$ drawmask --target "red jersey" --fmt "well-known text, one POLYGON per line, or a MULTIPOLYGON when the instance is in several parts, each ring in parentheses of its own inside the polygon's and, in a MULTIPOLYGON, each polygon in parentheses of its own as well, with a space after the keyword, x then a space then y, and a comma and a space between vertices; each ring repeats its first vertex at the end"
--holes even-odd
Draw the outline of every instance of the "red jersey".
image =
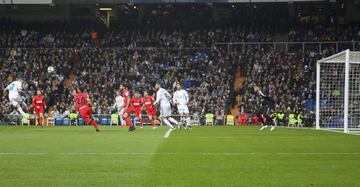
POLYGON ((130 101, 130 106, 133 110, 137 111, 141 111, 142 103, 142 98, 132 98, 130 101))
POLYGON ((123 89, 122 97, 124 98, 124 105, 126 108, 128 101, 128 97, 130 97, 130 93, 125 89, 123 89))
POLYGON ((77 110, 78 110, 82 107, 84 106, 88 106, 88 95, 84 93, 77 93, 74 98, 75 105, 77 110))
POLYGON ((144 106, 145 104, 146 111, 150 111, 155 109, 155 106, 153 105, 154 99, 152 96, 149 96, 143 99, 144 106))
POLYGON ((37 96, 39 95, 35 95, 33 98, 33 102, 32 103, 35 108, 35 109, 39 109, 43 108, 46 104, 45 99, 43 95, 37 96))

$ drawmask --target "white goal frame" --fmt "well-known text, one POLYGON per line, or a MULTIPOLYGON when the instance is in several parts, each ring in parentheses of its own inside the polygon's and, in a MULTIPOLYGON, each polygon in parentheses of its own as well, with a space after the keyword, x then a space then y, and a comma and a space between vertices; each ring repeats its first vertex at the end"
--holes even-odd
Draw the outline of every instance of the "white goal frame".
MULTIPOLYGON (((354 64, 355 73, 350 75, 356 77, 356 81, 360 76, 360 72, 358 72, 360 65, 360 51, 354 51, 346 50, 339 53, 335 54, 331 56, 317 61, 316 74, 316 129, 329 130, 343 130, 344 133, 356 132, 356 130, 360 130, 360 127, 358 123, 355 129, 353 123, 350 129, 349 122, 349 112, 359 120, 359 113, 353 111, 349 111, 349 95, 350 95, 352 101, 356 100, 352 89, 350 94, 349 94, 350 74, 352 66, 350 65, 354 64), (340 84, 342 93, 341 95, 340 93, 338 98, 344 103, 337 108, 343 109, 343 122, 341 121, 340 127, 322 127, 324 126, 322 117, 328 117, 332 120, 332 113, 328 116, 323 111, 320 105, 321 105, 322 99, 320 94, 324 92, 321 89, 322 80, 324 79, 324 76, 330 77, 329 80, 330 82, 332 75, 322 75, 322 65, 329 67, 334 66, 340 65, 339 72, 333 72, 337 75, 340 74, 340 80, 344 79, 344 85, 340 84)), ((331 90, 326 90, 329 94, 331 90)), ((332 83, 327 82, 328 86, 332 83)), ((355 85, 353 81, 351 84, 355 85)), ((324 72, 326 69, 324 66, 324 72)), ((336 115, 334 111, 334 115, 336 115)), ((354 107, 351 108, 354 109, 354 107)))

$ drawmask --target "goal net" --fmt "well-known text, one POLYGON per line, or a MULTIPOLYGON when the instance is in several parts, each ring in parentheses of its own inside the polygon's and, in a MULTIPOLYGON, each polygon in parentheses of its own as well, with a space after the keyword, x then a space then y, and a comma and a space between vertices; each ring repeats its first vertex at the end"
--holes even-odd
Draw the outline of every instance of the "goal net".
POLYGON ((316 129, 322 129, 342 131, 346 133, 360 133, 360 52, 347 50, 331 56, 317 61, 317 73, 316 96, 316 129))

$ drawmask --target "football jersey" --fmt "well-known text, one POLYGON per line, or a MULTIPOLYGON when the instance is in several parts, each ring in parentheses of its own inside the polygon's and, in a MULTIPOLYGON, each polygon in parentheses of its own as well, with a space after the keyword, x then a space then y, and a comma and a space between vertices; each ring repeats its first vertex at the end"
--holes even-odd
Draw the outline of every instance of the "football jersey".
POLYGON ((142 104, 142 98, 132 98, 130 101, 130 107, 131 107, 135 110, 141 110, 142 104))
POLYGON ((120 108, 124 106, 124 98, 123 97, 119 95, 120 96, 116 96, 115 100, 115 103, 114 108, 115 106, 119 108, 120 108))
POLYGON ((125 89, 124 88, 122 95, 122 96, 124 99, 124 106, 126 106, 129 101, 128 102, 128 97, 130 97, 130 93, 125 89))
POLYGON ((165 106, 170 105, 171 97, 171 96, 168 91, 162 88, 158 88, 160 89, 157 91, 156 97, 156 101, 153 103, 156 104, 160 102, 160 105, 165 106))
POLYGON ((180 91, 176 91, 173 96, 173 102, 177 104, 179 106, 183 106, 187 104, 189 100, 189 96, 187 92, 184 90, 178 90, 180 91))
POLYGON ((32 103, 34 107, 38 109, 43 108, 46 104, 45 99, 43 95, 37 96, 39 95, 37 95, 33 97, 33 101, 32 103))
POLYGON ((143 102, 147 111, 154 110, 155 108, 153 102, 154 102, 154 98, 151 96, 149 96, 145 98, 144 97, 143 102))
POLYGON ((81 107, 85 106, 88 106, 88 100, 87 102, 88 96, 88 95, 84 93, 77 93, 74 98, 75 105, 78 111, 81 107))
POLYGON ((21 90, 22 86, 22 83, 19 81, 15 81, 13 82, 7 86, 7 88, 9 91, 9 98, 20 97, 19 90, 21 90))

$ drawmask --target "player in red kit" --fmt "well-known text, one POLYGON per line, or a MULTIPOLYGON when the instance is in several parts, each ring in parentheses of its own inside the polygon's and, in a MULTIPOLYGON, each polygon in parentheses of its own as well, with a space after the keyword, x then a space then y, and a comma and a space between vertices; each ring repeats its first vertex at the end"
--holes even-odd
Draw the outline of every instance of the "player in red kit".
POLYGON ((37 90, 36 94, 33 98, 32 104, 34 108, 35 112, 35 125, 38 125, 43 126, 44 118, 44 109, 46 106, 45 98, 44 95, 42 95, 40 90, 37 90))
POLYGON ((153 118, 156 118, 156 108, 154 104, 153 105, 154 99, 152 96, 149 96, 148 91, 144 91, 143 105, 142 108, 145 107, 147 115, 153 127, 154 130, 155 128, 156 130, 157 126, 155 123, 153 118))
POLYGON ((142 111, 142 104, 143 102, 141 96, 139 92, 135 92, 134 96, 135 97, 131 98, 130 103, 130 107, 132 111, 133 112, 134 112, 136 119, 137 117, 140 121, 140 128, 143 128, 142 111))
POLYGON ((130 113, 132 112, 132 108, 130 106, 130 94, 127 88, 128 87, 124 85, 120 85, 120 90, 122 93, 123 98, 124 96, 124 112, 122 116, 122 117, 126 124, 127 125, 129 126, 129 131, 131 131, 135 130, 135 128, 130 117, 130 113))
POLYGON ((84 120, 86 124, 94 126, 94 128, 96 129, 96 133, 100 131, 98 126, 96 122, 92 117, 92 111, 89 105, 90 103, 91 105, 91 101, 86 93, 84 93, 84 89, 82 88, 78 88, 77 92, 74 98, 74 102, 77 110, 80 114, 81 118, 84 120))

